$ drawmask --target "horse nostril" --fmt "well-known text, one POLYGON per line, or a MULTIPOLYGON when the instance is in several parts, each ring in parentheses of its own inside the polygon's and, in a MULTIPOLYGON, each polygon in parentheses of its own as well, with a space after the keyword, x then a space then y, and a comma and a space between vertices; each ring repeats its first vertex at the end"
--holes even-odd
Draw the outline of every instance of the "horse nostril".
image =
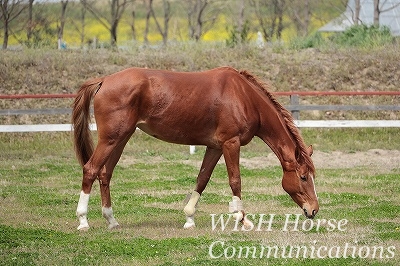
POLYGON ((307 213, 308 215, 307 210, 306 208, 305 208, 303 209, 305 216, 308 216, 307 213))
POLYGON ((313 218, 316 214, 316 210, 313 210, 312 213, 313 218))

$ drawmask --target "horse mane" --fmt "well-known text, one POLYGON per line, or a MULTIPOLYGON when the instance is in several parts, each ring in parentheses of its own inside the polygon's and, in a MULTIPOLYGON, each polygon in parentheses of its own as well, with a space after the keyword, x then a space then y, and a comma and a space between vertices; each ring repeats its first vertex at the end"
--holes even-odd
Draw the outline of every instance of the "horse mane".
POLYGON ((286 127, 294 140, 302 158, 314 175, 315 171, 315 168, 310 156, 307 151, 304 141, 297 127, 294 122, 293 118, 290 112, 278 102, 275 98, 267 89, 270 85, 260 80, 254 76, 246 70, 242 70, 238 72, 252 84, 262 91, 271 101, 276 109, 282 115, 284 122, 285 120, 286 127))

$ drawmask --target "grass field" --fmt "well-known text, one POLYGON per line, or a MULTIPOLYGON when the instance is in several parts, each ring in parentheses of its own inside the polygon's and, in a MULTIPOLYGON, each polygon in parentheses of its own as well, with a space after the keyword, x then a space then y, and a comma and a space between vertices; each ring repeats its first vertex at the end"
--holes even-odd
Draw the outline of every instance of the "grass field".
MULTIPOLYGON (((196 154, 190 156, 187 146, 174 145, 158 141, 138 132, 129 142, 113 177, 111 188, 114 212, 122 228, 114 231, 109 231, 101 215, 98 185, 94 186, 89 205, 89 222, 92 228, 87 232, 78 232, 75 211, 80 190, 81 169, 73 156, 70 133, 17 134, 0 134, 0 265, 297 265, 301 263, 307 265, 400 265, 400 181, 400 165, 376 165, 367 163, 361 166, 349 167, 348 161, 335 167, 317 167, 316 186, 320 202, 320 211, 313 223, 300 216, 296 229, 295 219, 300 210, 281 187, 281 170, 280 165, 256 163, 249 167, 242 164, 243 195, 245 207, 256 225, 263 214, 266 222, 273 216, 270 231, 267 223, 261 224, 261 231, 254 230, 248 231, 235 230, 235 222, 229 222, 225 230, 213 223, 211 213, 217 218, 223 213, 227 219, 228 206, 231 196, 224 163, 218 164, 210 182, 199 203, 195 230, 184 230, 183 199, 194 187, 195 179, 204 150, 200 146, 196 154), (267 248, 280 248, 278 253, 267 254, 267 248), (331 221, 317 228, 318 220, 321 224, 323 219, 331 221), (291 216, 288 223, 286 214, 291 216)), ((314 144, 316 151, 323 151, 327 154, 339 151, 345 154, 357 154, 371 149, 400 150, 400 135, 398 129, 369 129, 317 130, 302 130, 307 144, 314 144)), ((242 158, 249 161, 267 157, 271 152, 261 141, 255 140, 242 150, 242 158)))

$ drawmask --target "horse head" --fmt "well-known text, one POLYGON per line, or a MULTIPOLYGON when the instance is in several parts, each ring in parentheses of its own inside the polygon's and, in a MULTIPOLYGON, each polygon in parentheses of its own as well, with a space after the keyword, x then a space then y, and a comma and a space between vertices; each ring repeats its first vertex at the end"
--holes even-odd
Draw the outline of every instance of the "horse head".
POLYGON ((314 182, 314 176, 315 170, 310 157, 313 152, 311 145, 307 150, 307 154, 309 159, 308 161, 304 159, 301 155, 296 155, 297 160, 295 170, 288 170, 284 171, 282 182, 282 187, 303 210, 306 217, 309 218, 313 218, 317 213, 319 209, 319 205, 318 200, 315 189, 314 182))

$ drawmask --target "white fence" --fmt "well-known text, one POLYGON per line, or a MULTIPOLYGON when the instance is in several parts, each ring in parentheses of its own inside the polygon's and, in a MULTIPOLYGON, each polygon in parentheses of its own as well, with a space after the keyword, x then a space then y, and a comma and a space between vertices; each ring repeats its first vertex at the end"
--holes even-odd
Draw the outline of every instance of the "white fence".
MULTIPOLYGON (((376 127, 383 128, 392 127, 400 128, 400 120, 295 120, 295 124, 300 128, 349 128, 376 127)), ((72 124, 38 124, 36 125, 0 125, 0 132, 60 132, 64 131, 64 132, 72 130, 72 124)), ((95 124, 90 124, 91 130, 95 130, 97 129, 95 124)))
MULTIPOLYGON (((317 110, 321 111, 332 110, 357 111, 400 111, 400 104, 388 105, 300 105, 299 96, 327 96, 331 95, 335 96, 390 96, 398 98, 400 95, 400 91, 391 91, 381 92, 377 91, 353 92, 331 92, 310 91, 306 92, 273 92, 278 96, 290 96, 290 104, 286 107, 292 114, 298 127, 303 128, 337 128, 384 127, 391 127, 400 128, 400 120, 300 120, 300 111, 311 110, 317 110)), ((0 125, 0 132, 41 132, 72 131, 71 124, 39 124, 37 125, 0 125)), ((52 109, 48 109, 0 110, 0 115, 20 115, 24 114, 31 115, 39 115, 44 114, 48 115, 71 114, 71 108, 64 108, 52 109)), ((42 99, 49 98, 72 98, 76 96, 72 94, 45 94, 41 95, 0 95, 0 99, 15 99, 38 98, 42 99)), ((91 128, 96 131, 96 125, 92 123, 91 128)))

